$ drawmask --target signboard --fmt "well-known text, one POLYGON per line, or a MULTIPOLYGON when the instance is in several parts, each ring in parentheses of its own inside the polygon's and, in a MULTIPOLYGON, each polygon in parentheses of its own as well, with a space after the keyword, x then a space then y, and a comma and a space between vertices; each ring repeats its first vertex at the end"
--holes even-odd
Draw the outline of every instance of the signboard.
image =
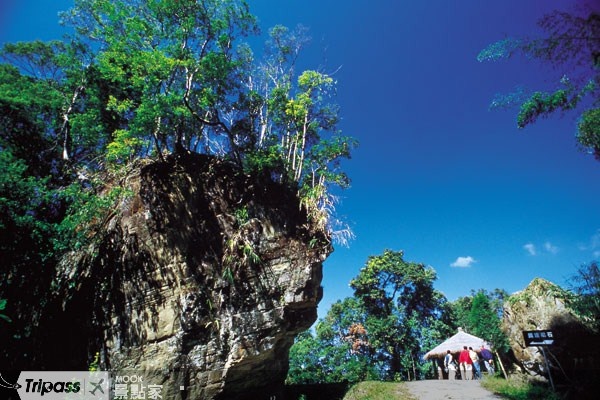
POLYGON ((523 331, 523 334, 525 341, 526 346, 544 346, 553 345, 555 338, 554 334, 552 330, 536 330, 534 331, 523 331))

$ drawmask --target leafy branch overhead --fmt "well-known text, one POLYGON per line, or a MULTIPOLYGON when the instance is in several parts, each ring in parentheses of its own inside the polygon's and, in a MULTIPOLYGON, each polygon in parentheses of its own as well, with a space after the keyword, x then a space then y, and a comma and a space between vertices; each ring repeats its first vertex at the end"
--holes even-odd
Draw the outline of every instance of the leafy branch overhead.
POLYGON ((477 60, 482 61, 494 61, 512 57, 519 54, 529 58, 537 59, 554 67, 561 74, 555 86, 546 91, 536 91, 528 93, 520 89, 511 94, 498 96, 492 103, 492 107, 498 107, 518 105, 520 109, 517 118, 517 126, 521 129, 534 122, 540 117, 546 117, 556 113, 573 111, 579 114, 577 125, 577 139, 582 147, 594 155, 600 161, 600 14, 593 11, 587 11, 582 16, 564 12, 556 11, 539 19, 538 24, 545 35, 539 38, 506 38, 490 45, 479 53, 477 60))

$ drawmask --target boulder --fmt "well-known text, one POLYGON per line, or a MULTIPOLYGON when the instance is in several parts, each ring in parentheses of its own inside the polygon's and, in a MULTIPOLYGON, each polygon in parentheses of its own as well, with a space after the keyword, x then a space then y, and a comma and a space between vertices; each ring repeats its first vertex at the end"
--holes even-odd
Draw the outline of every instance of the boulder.
POLYGON ((120 204, 104 219, 93 245, 84 252, 73 253, 62 262, 55 286, 54 316, 41 320, 40 326, 50 327, 47 341, 63 351, 60 356, 50 349, 40 364, 50 367, 60 358, 60 369, 81 368, 83 359, 88 364, 96 355, 100 370, 111 370, 114 376, 139 376, 145 384, 162 385, 162 399, 235 399, 256 398, 277 392, 285 379, 288 367, 288 353, 296 334, 310 327, 317 317, 317 305, 321 298, 322 263, 332 250, 327 235, 312 226, 306 211, 301 207, 295 188, 279 183, 267 174, 250 176, 231 164, 213 157, 187 154, 167 161, 141 164, 119 183, 128 193, 120 204), (78 328, 73 331, 56 327, 67 321, 78 328))
POLYGON ((598 358, 600 346, 599 337, 577 315, 569 306, 573 294, 550 282, 537 277, 525 289, 510 296, 504 303, 503 329, 507 334, 513 352, 523 371, 546 380, 549 374, 544 360, 543 351, 545 350, 553 379, 555 383, 573 386, 576 390, 580 390, 592 380, 597 380, 599 363, 598 358), (523 332, 532 330, 553 330, 555 342, 551 345, 543 347, 526 347, 523 332), (572 384, 579 381, 577 385, 572 384))
POLYGON ((505 302, 504 309, 503 328, 509 339, 514 355, 529 374, 547 375, 541 350, 537 347, 526 347, 523 331, 530 330, 542 330, 551 329, 557 320, 571 320, 575 319, 566 306, 567 293, 558 286, 541 278, 535 278, 524 290, 511 295, 505 302))

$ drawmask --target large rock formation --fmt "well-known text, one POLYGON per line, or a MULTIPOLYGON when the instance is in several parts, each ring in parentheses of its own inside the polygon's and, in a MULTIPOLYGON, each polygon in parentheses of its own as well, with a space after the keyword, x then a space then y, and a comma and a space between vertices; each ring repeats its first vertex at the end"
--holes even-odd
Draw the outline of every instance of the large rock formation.
POLYGON ((566 294, 560 287, 540 278, 536 278, 522 291, 514 294, 505 301, 504 311, 503 328, 507 334, 516 358, 521 362, 527 372, 547 376, 545 369, 545 364, 541 350, 536 347, 526 347, 522 331, 529 330, 545 330, 555 326, 557 321, 576 321, 574 317, 566 306, 566 294))
MULTIPOLYGON (((588 384, 593 377, 597 380, 600 364, 598 360, 600 345, 598 336, 581 321, 569 307, 569 303, 571 294, 558 286, 541 278, 535 278, 525 289, 510 296, 505 302, 504 309, 503 328, 509 339, 514 355, 524 370, 530 374, 544 378, 548 378, 548 373, 543 356, 542 349, 538 347, 526 347, 522 331, 537 330, 553 330, 555 337, 554 344, 545 348, 552 375, 555 382, 566 384, 579 383, 573 386, 572 390, 587 390, 582 386, 588 384)), ((576 396, 581 396, 586 394, 578 392, 576 396)))
POLYGON ((41 326, 49 327, 47 341, 53 344, 40 363, 49 366, 61 358, 60 369, 80 368, 98 353, 100 369, 109 369, 117 375, 141 375, 145 383, 163 385, 162 399, 268 398, 284 380, 288 365, 288 351, 296 334, 308 328, 316 319, 316 307, 322 296, 322 263, 331 250, 327 237, 313 228, 293 189, 272 181, 269 176, 254 177, 246 175, 228 163, 207 156, 188 155, 163 163, 151 163, 137 169, 124 180, 123 186, 132 193, 106 219, 94 245, 84 253, 76 253, 64 261, 56 287, 55 308, 63 310, 40 321, 41 326), (57 329, 61 324, 76 326, 77 330, 57 329))

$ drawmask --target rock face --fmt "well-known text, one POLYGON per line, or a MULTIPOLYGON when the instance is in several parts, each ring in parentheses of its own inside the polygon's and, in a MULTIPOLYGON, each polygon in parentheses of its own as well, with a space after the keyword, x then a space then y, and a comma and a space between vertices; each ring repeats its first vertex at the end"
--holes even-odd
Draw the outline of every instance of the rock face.
MULTIPOLYGON (((55 306, 65 311, 43 322, 41 326, 54 326, 67 319, 80 328, 73 334, 63 331, 49 332, 48 342, 66 344, 70 350, 62 355, 63 367, 81 368, 81 360, 91 361, 98 352, 100 369, 109 369, 117 375, 140 375, 148 383, 163 385, 162 399, 217 399, 262 398, 282 384, 288 369, 288 352, 295 335, 311 326, 316 319, 316 307, 322 296, 322 262, 332 250, 327 237, 313 229, 293 190, 266 177, 250 177, 229 164, 207 156, 188 155, 163 163, 152 163, 139 168, 126 178, 124 185, 132 193, 104 222, 105 227, 95 245, 84 254, 78 254, 63 263, 60 282, 72 282, 57 285, 55 306)), ((45 357, 52 360, 58 355, 50 353, 45 357)))
POLYGON ((599 347, 598 337, 581 322, 569 308, 569 293, 552 283, 536 277, 523 291, 515 293, 505 301, 503 324, 503 329, 507 334, 515 356, 525 370, 530 374, 546 378, 548 374, 541 349, 537 347, 526 347, 522 331, 529 330, 553 330, 555 337, 555 343, 551 346, 546 347, 551 372, 555 382, 573 382, 592 374, 597 374, 599 365, 597 356, 599 347))
POLYGON ((536 278, 522 291, 514 294, 505 302, 504 311, 503 328, 507 334, 514 354, 528 372, 532 374, 546 375, 543 355, 537 347, 526 347, 523 335, 523 330, 541 330, 550 329, 556 319, 573 319, 565 305, 565 299, 564 295, 559 287, 545 280, 536 278))

